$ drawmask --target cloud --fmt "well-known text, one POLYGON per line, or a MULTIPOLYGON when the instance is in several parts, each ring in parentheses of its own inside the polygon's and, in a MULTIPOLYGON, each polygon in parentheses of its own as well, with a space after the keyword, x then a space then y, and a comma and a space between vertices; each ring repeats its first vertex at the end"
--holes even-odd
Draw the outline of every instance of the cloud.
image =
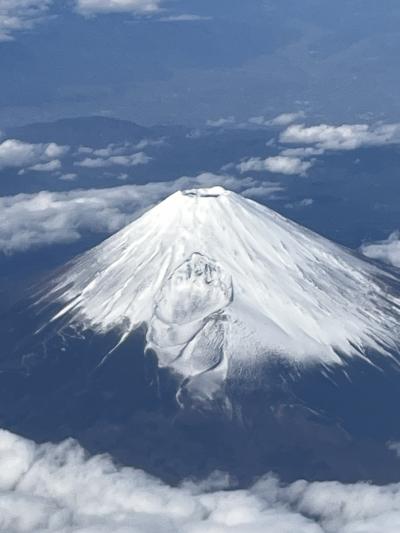
POLYGON ((63 181, 73 181, 77 178, 77 174, 75 173, 68 173, 64 174, 63 173, 60 177, 59 175, 59 179, 63 181))
POLYGON ((41 144, 32 144, 13 139, 7 139, 0 143, 0 170, 9 167, 22 167, 33 166, 41 163, 45 163, 63 156, 66 154, 69 148, 66 146, 61 146, 54 143, 41 144))
POLYGON ((58 170, 61 168, 61 161, 57 159, 55 159, 45 163, 38 163, 28 168, 31 170, 45 172, 50 172, 58 170))
POLYGON ((159 146, 165 143, 165 139, 145 139, 134 145, 129 143, 119 144, 110 144, 102 148, 93 148, 86 146, 79 147, 76 155, 80 156, 85 155, 89 156, 82 160, 76 161, 74 165, 89 168, 99 168, 117 165, 124 166, 134 166, 147 164, 152 158, 142 151, 145 148, 159 146))
POLYGON ((91 15, 113 13, 129 13, 143 15, 156 13, 160 10, 161 0, 76 0, 76 8, 78 12, 84 15, 91 15))
MULTIPOLYGON (((75 165, 88 168, 96 168, 107 167, 115 165, 126 166, 135 166, 140 165, 147 164, 152 158, 147 155, 143 152, 139 152, 134 154, 126 155, 114 155, 109 157, 85 158, 84 160, 76 162, 75 165)), ((102 150, 97 150, 98 153, 102 150)))
POLYGON ((346 124, 338 126, 323 124, 308 127, 303 124, 301 125, 291 125, 280 135, 280 142, 288 144, 307 144, 315 145, 317 149, 326 150, 351 150, 359 148, 363 146, 376 146, 396 143, 400 143, 400 124, 380 124, 376 125, 358 124, 346 124))
POLYGON ((269 120, 262 116, 256 116, 249 119, 248 123, 258 126, 286 126, 292 123, 305 117, 305 113, 302 111, 298 111, 300 112, 284 113, 279 115, 274 118, 269 120))
POLYGON ((183 177, 171 182, 156 182, 143 185, 126 185, 112 188, 100 189, 78 190, 63 192, 51 192, 45 191, 35 194, 19 194, 14 196, 0 197, 0 251, 8 254, 46 245, 76 241, 86 232, 96 232, 104 234, 113 233, 136 218, 146 209, 177 190, 183 189, 221 185, 230 190, 238 191, 247 196, 270 198, 283 190, 279 183, 262 182, 248 177, 241 178, 205 173, 195 177, 183 177))
POLYGON ((253 171, 255 172, 266 171, 274 173, 279 173, 287 175, 305 175, 306 173, 311 167, 313 163, 310 161, 304 161, 298 157, 289 157, 281 155, 265 158, 263 159, 258 157, 256 158, 251 158, 241 162, 237 166, 238 170, 242 173, 253 171))
POLYGON ((311 198, 304 198, 304 199, 294 202, 292 202, 285 204, 285 207, 291 209, 295 209, 309 207, 314 204, 314 200, 311 198))
POLYGON ((400 267, 400 231, 395 231, 385 240, 372 243, 366 243, 361 246, 361 252, 366 256, 372 259, 380 260, 387 264, 397 267, 400 267))
POLYGON ((289 157, 297 157, 304 158, 316 156, 324 154, 324 150, 318 148, 312 147, 297 147, 295 148, 288 148, 281 151, 280 154, 281 155, 289 157))
POLYGON ((77 148, 77 153, 78 155, 85 154, 92 154, 94 151, 94 149, 90 147, 86 146, 79 146, 78 150, 77 148))
POLYGON ((235 117, 231 116, 229 117, 223 117, 218 119, 212 120, 207 120, 206 125, 210 127, 222 127, 226 126, 233 125, 237 122, 236 121, 235 117))
POLYGON ((6 41, 13 40, 15 32, 32 29, 35 25, 42 21, 52 2, 52 0, 0 0, 0 41, 6 41))
POLYGON ((162 16, 159 20, 162 22, 186 22, 207 21, 212 20, 212 17, 192 14, 181 14, 179 15, 174 15, 163 17, 162 16))
POLYGON ((388 442, 387 445, 388 449, 392 451, 399 457, 400 457, 400 442, 392 441, 390 442, 388 442))
POLYGON ((165 138, 160 138, 158 139, 143 139, 135 145, 134 144, 134 148, 137 150, 143 150, 144 148, 151 147, 156 147, 165 145, 165 138))
POLYGON ((264 533, 268 531, 279 533, 372 533, 379 531, 398 533, 400 526, 400 484, 377 486, 368 483, 344 484, 336 482, 315 482, 299 481, 285 486, 273 475, 267 475, 246 490, 231 489, 227 475, 217 474, 202 482, 186 482, 176 487, 172 487, 141 471, 130 467, 117 467, 108 456, 90 456, 72 439, 59 444, 37 444, 0 429, 0 532, 21 533, 45 531, 49 533, 129 533, 264 533))
POLYGON ((77 151, 77 155, 93 155, 99 157, 110 157, 116 155, 126 155, 135 151, 141 151, 146 148, 150 147, 154 147, 161 146, 165 144, 165 138, 151 139, 145 138, 135 144, 128 143, 118 144, 113 143, 109 144, 105 147, 101 148, 94 148, 87 146, 80 146, 77 151))

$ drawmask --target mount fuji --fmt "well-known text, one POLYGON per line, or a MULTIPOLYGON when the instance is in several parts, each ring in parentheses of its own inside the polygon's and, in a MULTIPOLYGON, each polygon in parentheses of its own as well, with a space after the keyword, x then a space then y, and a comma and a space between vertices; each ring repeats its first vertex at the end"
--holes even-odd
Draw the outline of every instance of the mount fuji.
POLYGON ((188 475, 203 476, 216 469, 229 471, 243 484, 253 476, 274 469, 284 478, 389 480, 394 475, 397 460, 390 444, 400 439, 396 415, 400 397, 400 278, 397 272, 385 270, 344 248, 288 220, 264 206, 218 187, 177 192, 98 246, 79 257, 29 291, 4 315, 2 334, 4 341, 0 361, 0 425, 39 440, 59 440, 72 435, 93 452, 107 451, 124 463, 137 465, 174 482, 188 475))

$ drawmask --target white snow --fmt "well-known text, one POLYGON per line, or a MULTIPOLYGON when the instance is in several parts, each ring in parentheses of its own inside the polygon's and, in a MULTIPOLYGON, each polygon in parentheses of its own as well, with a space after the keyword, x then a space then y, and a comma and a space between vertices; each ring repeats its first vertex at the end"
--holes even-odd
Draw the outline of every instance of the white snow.
POLYGON ((300 364, 342 364, 344 356, 365 356, 365 349, 379 349, 383 354, 398 347, 399 333, 400 301, 390 288, 390 276, 346 249, 286 219, 268 208, 219 187, 175 193, 118 233, 76 260, 60 278, 53 294, 66 303, 57 317, 70 311, 74 321, 103 333, 117 326, 123 328, 125 336, 144 322, 148 325, 147 343, 157 354, 160 365, 169 367, 186 378, 208 374, 207 382, 201 381, 202 395, 212 394, 216 383, 230 373, 242 373, 271 357, 281 356, 300 364))

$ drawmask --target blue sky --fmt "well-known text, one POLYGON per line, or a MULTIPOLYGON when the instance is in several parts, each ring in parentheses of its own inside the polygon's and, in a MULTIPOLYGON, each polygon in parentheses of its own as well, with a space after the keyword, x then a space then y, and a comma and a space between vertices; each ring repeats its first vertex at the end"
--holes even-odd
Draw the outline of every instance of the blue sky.
POLYGON ((384 7, 376 0, 248 0, 80 0, 65 2, 54 0, 0 0, 0 66, 3 82, 0 87, 0 123, 5 126, 61 117, 95 114, 125 118, 145 124, 176 123, 195 125, 233 115, 239 120, 258 115, 274 116, 280 112, 303 110, 316 119, 350 121, 365 119, 398 120, 400 113, 396 90, 400 80, 398 65, 400 6, 396 0, 386 0, 384 7))

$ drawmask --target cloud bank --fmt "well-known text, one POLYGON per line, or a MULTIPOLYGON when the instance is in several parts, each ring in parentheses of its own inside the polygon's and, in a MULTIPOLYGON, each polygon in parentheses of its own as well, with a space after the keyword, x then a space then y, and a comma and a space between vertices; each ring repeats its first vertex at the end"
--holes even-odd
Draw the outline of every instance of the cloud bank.
MULTIPOLYGON (((131 185, 102 189, 76 190, 65 192, 51 192, 45 191, 35 194, 18 194, 14 196, 0 197, 0 252, 8 254, 50 244, 72 242, 78 240, 86 232, 112 233, 118 230, 141 214, 144 210, 174 192, 181 189, 221 185, 228 189, 240 192, 249 197, 270 197, 282 191, 282 187, 277 183, 262 182, 248 177, 240 178, 206 173, 195 177, 183 177, 171 182, 156 182, 143 185, 131 185)), ((73 175, 68 175, 63 179, 73 179, 73 175)))
POLYGON ((388 144, 400 143, 400 124, 380 124, 376 125, 358 124, 346 124, 338 126, 323 124, 308 127, 303 124, 299 125, 295 124, 290 126, 280 134, 280 141, 285 144, 296 144, 315 145, 318 149, 325 150, 353 150, 365 146, 378 146, 388 144))
POLYGON ((31 29, 43 19, 53 0, 0 0, 0 42, 13 40, 15 33, 23 30, 27 30, 31 29))
POLYGON ((6 533, 37 533, 45 531, 52 533, 129 533, 264 533, 268 531, 276 533, 368 533, 398 533, 400 526, 400 484, 377 486, 364 483, 345 485, 335 482, 313 482, 300 481, 284 486, 273 475, 267 475, 246 490, 235 490, 230 488, 227 476, 216 474, 208 480, 200 482, 187 482, 178 487, 173 488, 137 469, 116 467, 108 456, 88 456, 76 442, 69 440, 58 445, 48 444, 39 445, 0 429, 0 531, 6 533))
POLYGON ((396 267, 400 267, 400 231, 395 231, 385 240, 367 244, 363 244, 361 247, 361 252, 367 257, 385 262, 385 263, 396 267))

